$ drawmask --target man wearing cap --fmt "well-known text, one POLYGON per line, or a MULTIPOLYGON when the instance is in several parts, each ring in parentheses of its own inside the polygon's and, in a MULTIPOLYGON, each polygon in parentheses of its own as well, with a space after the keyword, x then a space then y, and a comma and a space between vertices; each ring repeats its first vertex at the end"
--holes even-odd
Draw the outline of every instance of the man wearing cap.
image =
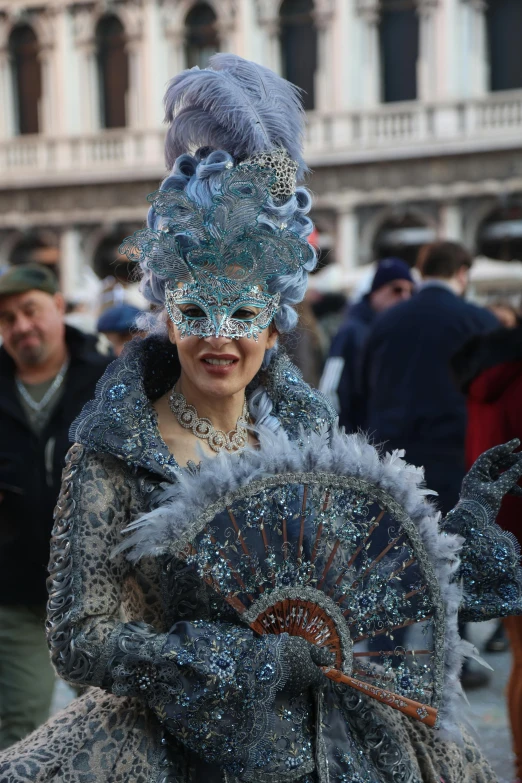
POLYGON ((351 307, 347 319, 332 342, 330 355, 325 365, 319 388, 331 399, 339 412, 339 423, 346 428, 346 432, 355 432, 363 423, 363 402, 360 396, 358 378, 361 352, 373 322, 378 315, 393 306, 410 298, 414 290, 414 283, 409 266, 399 258, 388 258, 380 262, 375 273, 369 293, 365 295, 361 301, 351 307))
POLYGON ((48 717, 54 681, 44 633, 46 594, 46 575, 53 510, 58 495, 64 458, 70 444, 68 433, 71 423, 94 393, 96 383, 111 359, 98 351, 96 337, 86 335, 64 324, 65 305, 55 277, 47 268, 34 264, 11 267, 0 278, 0 335, 3 344, 0 350, 0 749, 6 748, 33 730, 48 717))
POLYGON ((104 311, 97 321, 97 329, 99 333, 104 334, 110 343, 116 357, 120 355, 127 342, 133 339, 133 337, 140 334, 137 329, 136 322, 142 311, 133 305, 127 303, 123 303, 111 307, 104 311))

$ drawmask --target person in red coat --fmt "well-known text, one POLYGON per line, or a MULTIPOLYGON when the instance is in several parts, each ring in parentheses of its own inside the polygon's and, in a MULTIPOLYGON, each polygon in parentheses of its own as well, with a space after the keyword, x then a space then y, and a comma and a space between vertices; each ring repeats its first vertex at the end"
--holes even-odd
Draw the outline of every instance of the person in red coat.
MULTIPOLYGON (((453 359, 453 368, 460 386, 467 396, 468 422, 466 441, 466 461, 470 466, 483 451, 514 438, 522 439, 522 325, 512 329, 503 329, 481 336, 473 337, 453 359)), ((513 616, 504 620, 511 644, 513 656, 513 663, 508 689, 508 705, 516 762, 517 782, 522 783, 522 616, 513 616)), ((513 534, 522 545, 522 498, 510 495, 504 498, 496 522, 506 531, 513 534)))

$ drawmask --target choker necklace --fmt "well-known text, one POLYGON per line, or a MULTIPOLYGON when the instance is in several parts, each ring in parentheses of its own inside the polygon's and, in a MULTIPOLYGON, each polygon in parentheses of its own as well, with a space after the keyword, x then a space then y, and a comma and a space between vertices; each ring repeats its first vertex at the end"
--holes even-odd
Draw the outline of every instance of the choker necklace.
POLYGON ((224 450, 228 452, 236 452, 244 449, 248 443, 248 435, 247 428, 249 417, 247 404, 245 399, 242 413, 237 421, 235 429, 227 433, 215 429, 209 418, 199 418, 195 407, 187 403, 184 395, 173 390, 169 398, 169 405, 172 412, 181 426, 192 431, 195 436, 208 442, 209 447, 216 452, 224 450))

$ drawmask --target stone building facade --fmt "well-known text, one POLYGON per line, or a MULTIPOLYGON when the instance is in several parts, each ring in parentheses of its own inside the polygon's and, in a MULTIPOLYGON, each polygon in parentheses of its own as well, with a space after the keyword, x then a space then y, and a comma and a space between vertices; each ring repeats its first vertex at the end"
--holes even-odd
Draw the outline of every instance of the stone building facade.
POLYGON ((517 0, 209 0, 6 0, 0 2, 0 265, 33 259, 56 265, 68 296, 80 285, 82 269, 89 265, 102 277, 112 272, 124 279, 130 271, 116 250, 122 238, 143 225, 147 209, 146 194, 156 189, 165 172, 163 156, 162 96, 168 79, 187 66, 205 65, 214 50, 231 51, 279 71, 303 88, 308 116, 306 156, 312 170, 309 184, 315 195, 315 213, 324 263, 336 265, 338 285, 348 278, 355 267, 392 252, 413 261, 418 245, 439 236, 463 241, 476 253, 508 262, 522 259, 522 3, 517 0))

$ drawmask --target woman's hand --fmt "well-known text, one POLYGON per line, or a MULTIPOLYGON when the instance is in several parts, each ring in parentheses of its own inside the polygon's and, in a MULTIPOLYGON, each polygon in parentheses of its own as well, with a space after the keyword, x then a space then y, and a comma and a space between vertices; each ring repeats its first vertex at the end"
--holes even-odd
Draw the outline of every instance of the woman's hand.
POLYGON ((522 453, 512 453, 519 447, 520 443, 519 439, 514 439, 509 442, 495 447, 485 452, 479 457, 463 480, 460 498, 460 503, 479 503, 488 513, 489 521, 494 521, 500 508, 503 497, 507 494, 513 494, 522 497, 522 489, 517 485, 522 473, 522 453))
POLYGON ((296 636, 290 636, 287 641, 285 649, 286 658, 290 673, 285 688, 287 692, 298 694, 303 692, 310 688, 320 688, 326 684, 326 678, 320 667, 333 665, 335 658, 334 653, 324 648, 320 648, 308 642, 304 638, 296 636))
POLYGON ((522 571, 520 567, 520 551, 514 536, 502 530, 495 522, 503 497, 509 493, 522 496, 522 489, 516 485, 522 474, 522 453, 513 453, 520 444, 518 438, 507 443, 493 448, 480 456, 464 479, 458 504, 443 520, 441 526, 442 531, 457 534, 464 538, 459 556, 460 562, 455 578, 464 584, 464 599, 459 611, 462 621, 476 621, 522 613, 522 571))

